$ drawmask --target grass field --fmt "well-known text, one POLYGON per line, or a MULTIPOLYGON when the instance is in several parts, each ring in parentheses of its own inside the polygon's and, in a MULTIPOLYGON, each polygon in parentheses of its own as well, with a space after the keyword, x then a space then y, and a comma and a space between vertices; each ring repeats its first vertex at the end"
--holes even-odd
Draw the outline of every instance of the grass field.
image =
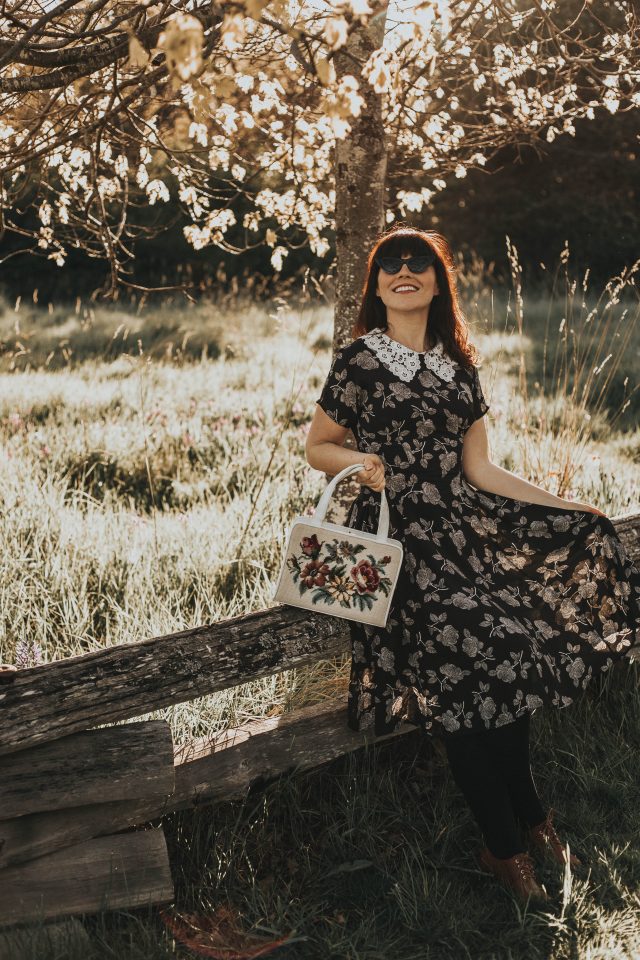
MULTIPOLYGON (((266 307, 244 304, 150 307, 140 312, 75 305, 43 308, 26 302, 4 306, 0 320, 0 492, 2 516, 0 660, 28 665, 220 620, 269 606, 289 518, 314 506, 325 481, 304 460, 304 437, 330 361, 332 311, 327 304, 266 307)), ((544 801, 557 809, 559 828, 594 867, 586 882, 541 873, 556 898, 547 911, 522 913, 508 895, 477 872, 471 855, 480 840, 465 805, 433 745, 410 736, 346 757, 310 774, 287 778, 238 802, 175 817, 166 824, 179 907, 206 915, 227 906, 245 931, 253 925, 267 938, 293 937, 277 954, 287 958, 568 958, 640 957, 639 749, 640 711, 636 664, 563 715, 548 710, 534 717, 533 767, 544 801)), ((562 496, 593 502, 612 517, 640 511, 640 338, 636 287, 596 295, 578 288, 521 299, 471 281, 463 289, 474 341, 485 357, 481 375, 490 409, 488 427, 494 461, 562 496)), ((347 692, 348 662, 346 655, 153 714, 169 719, 176 743, 347 692)), ((177 955, 155 910, 87 918, 96 957, 164 958, 177 955)))

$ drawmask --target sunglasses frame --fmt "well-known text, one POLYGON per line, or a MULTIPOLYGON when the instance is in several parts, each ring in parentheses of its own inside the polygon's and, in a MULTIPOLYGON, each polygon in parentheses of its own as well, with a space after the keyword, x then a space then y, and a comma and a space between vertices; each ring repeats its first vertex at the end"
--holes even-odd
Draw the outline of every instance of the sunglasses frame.
POLYGON ((404 259, 397 257, 376 256, 374 259, 379 268, 383 270, 386 274, 393 275, 399 273, 405 263, 411 272, 417 274, 425 272, 437 259, 435 254, 432 250, 430 253, 417 255, 404 259), (421 269, 416 268, 425 261, 425 266, 421 269), (394 266, 396 269, 389 269, 394 266))

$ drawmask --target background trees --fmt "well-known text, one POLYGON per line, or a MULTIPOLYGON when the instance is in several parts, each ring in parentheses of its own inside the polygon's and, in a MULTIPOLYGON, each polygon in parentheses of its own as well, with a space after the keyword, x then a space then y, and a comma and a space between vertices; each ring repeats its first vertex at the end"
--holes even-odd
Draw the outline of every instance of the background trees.
MULTIPOLYGON (((11 287, 17 249, 28 249, 63 269, 76 250, 109 266, 102 293, 113 297, 120 288, 184 286, 196 293, 198 273, 179 276, 163 243, 159 244, 167 268, 159 270, 156 257, 137 275, 143 241, 181 234, 180 263, 188 252, 201 253, 209 268, 223 257, 239 257, 239 269, 295 270, 305 258, 321 268, 337 253, 337 338, 350 327, 369 241, 381 227, 399 217, 416 222, 447 218, 446 232, 455 239, 459 231, 449 203, 456 202, 462 224, 468 197, 489 247, 495 249, 506 225, 530 223, 538 238, 551 226, 561 232, 594 217, 602 230, 601 196, 593 183, 593 143, 588 132, 575 140, 580 122, 605 117, 616 132, 609 156, 600 143, 598 168, 619 177, 635 148, 637 106, 640 102, 639 25, 633 3, 438 1, 369 4, 364 0, 327 4, 255 0, 221 4, 183 1, 146 4, 122 0, 68 0, 45 11, 26 0, 12 0, 3 7, 0 49, 1 142, 6 281, 11 287), (546 182, 536 187, 532 160, 564 143, 569 187, 579 182, 590 199, 573 222, 570 207, 558 218, 546 182), (493 197, 488 172, 511 166, 493 197), (616 157, 621 128, 630 144, 616 157)), ((619 230, 608 229, 607 251, 625 247, 619 230)))

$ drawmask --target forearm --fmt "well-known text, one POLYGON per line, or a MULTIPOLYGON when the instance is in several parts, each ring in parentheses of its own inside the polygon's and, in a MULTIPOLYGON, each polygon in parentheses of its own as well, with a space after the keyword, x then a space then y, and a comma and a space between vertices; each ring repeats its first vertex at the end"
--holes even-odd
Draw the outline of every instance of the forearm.
POLYGON ((311 445, 305 451, 307 461, 312 468, 332 476, 336 475, 345 467, 362 462, 363 454, 357 450, 346 448, 341 445, 330 442, 323 442, 311 445))
POLYGON ((526 480, 491 462, 488 461, 471 473, 464 474, 469 483, 481 490, 491 493, 529 502, 552 506, 563 506, 571 502, 548 492, 541 487, 526 480))

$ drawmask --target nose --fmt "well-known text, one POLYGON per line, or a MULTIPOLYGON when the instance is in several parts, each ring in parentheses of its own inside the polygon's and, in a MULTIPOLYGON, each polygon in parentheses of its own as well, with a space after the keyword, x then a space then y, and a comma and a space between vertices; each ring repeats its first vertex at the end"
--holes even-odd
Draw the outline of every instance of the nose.
POLYGON ((400 279, 406 279, 410 280, 415 283, 415 277, 407 265, 404 263, 400 270, 394 275, 393 279, 396 283, 400 279))

